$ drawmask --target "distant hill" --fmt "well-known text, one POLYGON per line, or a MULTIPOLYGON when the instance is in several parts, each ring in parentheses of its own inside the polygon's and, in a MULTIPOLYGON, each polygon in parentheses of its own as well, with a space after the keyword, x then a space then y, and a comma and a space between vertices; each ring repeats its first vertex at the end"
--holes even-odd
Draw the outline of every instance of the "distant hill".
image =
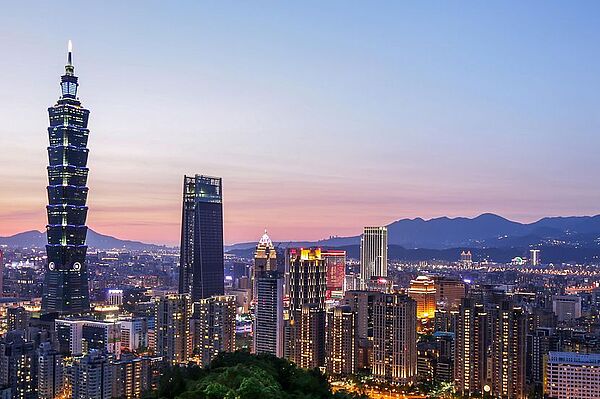
MULTIPOLYGON (((90 248, 105 250, 116 249, 143 250, 150 250, 164 248, 164 246, 149 244, 137 241, 123 240, 111 236, 100 234, 88 228, 87 239, 87 243, 90 248)), ((0 237, 0 245, 5 245, 11 247, 31 247, 44 248, 47 242, 46 233, 33 230, 19 233, 9 237, 0 237)))
MULTIPOLYGON (((600 241, 600 215, 575 217, 549 217, 530 224, 511 221, 498 215, 486 213, 474 218, 452 218, 444 217, 427 220, 420 218, 398 220, 388 225, 388 245, 396 245, 404 248, 447 249, 463 247, 474 248, 497 248, 526 247, 532 245, 551 245, 596 247, 600 241)), ((351 237, 339 237, 311 242, 282 242, 277 244, 283 247, 294 245, 303 246, 319 246, 336 247, 360 245, 360 235, 351 237)), ((230 250, 240 250, 253 248, 257 243, 240 243, 226 248, 230 250)))

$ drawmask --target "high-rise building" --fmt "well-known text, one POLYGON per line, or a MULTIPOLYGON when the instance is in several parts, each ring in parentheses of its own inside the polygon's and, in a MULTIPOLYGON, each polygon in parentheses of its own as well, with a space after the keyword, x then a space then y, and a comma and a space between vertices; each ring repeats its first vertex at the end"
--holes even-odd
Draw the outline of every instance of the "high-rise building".
POLYGON ((462 300, 466 295, 466 284, 462 280, 453 278, 443 277, 436 277, 435 279, 436 295, 435 300, 438 307, 449 310, 458 310, 462 300))
POLYGON ((3 276, 5 264, 4 266, 4 254, 1 248, 0 251, 0 298, 2 298, 4 293, 3 276))
POLYGON ((484 388, 491 389, 491 382, 488 378, 488 350, 490 342, 489 316, 484 306, 471 298, 464 298, 460 307, 456 323, 455 344, 454 377, 456 389, 463 395, 467 395, 484 392, 484 388))
POLYGON ((299 328, 299 334, 297 334, 297 350, 295 354, 294 362, 301 368, 311 369, 323 366, 325 362, 325 326, 326 322, 325 315, 325 310, 317 304, 306 304, 301 307, 300 318, 295 319, 296 323, 299 328))
POLYGON ((373 342, 373 310, 375 301, 380 292, 360 290, 345 291, 344 303, 350 307, 355 314, 356 323, 357 347, 357 368, 371 368, 373 342))
POLYGON ((71 399, 112 399, 112 369, 107 356, 96 350, 92 350, 89 354, 74 358, 69 378, 71 389, 71 399))
POLYGON ((509 300, 502 300, 493 311, 492 324, 492 394, 496 397, 501 398, 522 399, 527 397, 525 382, 526 350, 526 318, 522 309, 516 306, 509 300))
POLYGON ((582 301, 580 296, 574 295, 560 295, 553 297, 552 305, 553 311, 557 317, 557 322, 563 322, 578 318, 582 316, 582 301))
POLYGON ((141 398, 143 393, 155 387, 156 379, 154 375, 158 373, 157 363, 162 361, 160 357, 136 357, 132 354, 125 354, 118 360, 111 361, 112 393, 112 398, 135 399, 141 398))
POLYGON ((148 320, 144 317, 130 317, 119 320, 121 327, 121 349, 135 352, 144 348, 148 348, 149 345, 148 340, 148 320))
POLYGON ((437 331, 433 335, 435 340, 437 352, 434 370, 434 379, 437 381, 452 382, 454 379, 454 363, 455 335, 453 332, 437 331))
POLYGON ((198 356, 202 364, 207 365, 221 352, 235 352, 236 315, 236 297, 232 295, 223 295, 202 299, 194 304, 194 315, 191 321, 192 345, 193 353, 198 356))
POLYGON ((543 384, 544 374, 545 359, 549 352, 560 350, 559 337, 553 333, 553 329, 548 327, 538 327, 528 332, 527 338, 527 363, 526 370, 527 382, 532 387, 539 387, 543 384))
POLYGON ((269 353, 279 357, 284 357, 284 340, 283 299, 283 279, 281 274, 276 271, 264 271, 256 278, 256 295, 255 314, 253 334, 253 347, 254 353, 269 353))
POLYGON ((326 350, 326 369, 328 374, 333 375, 350 375, 355 373, 357 369, 357 353, 358 349, 357 344, 356 314, 352 310, 350 306, 338 306, 327 311, 326 350))
POLYGON ((87 229, 86 224, 87 208, 86 203, 88 191, 87 184, 88 171, 87 164, 88 153, 87 144, 89 132, 87 127, 88 123, 89 111, 82 107, 77 95, 78 79, 74 74, 71 49, 69 47, 68 60, 64 74, 61 78, 61 97, 54 106, 49 108, 50 127, 48 128, 49 140, 48 154, 49 158, 48 175, 49 184, 47 188, 49 203, 47 207, 48 220, 47 231, 47 263, 43 288, 42 307, 43 314, 57 312, 64 315, 77 315, 89 311, 88 276, 86 262, 86 239, 87 229))
POLYGON ((190 319, 192 308, 189 295, 185 294, 176 295, 172 294, 164 297, 159 297, 154 299, 155 303, 154 338, 155 342, 154 353, 158 356, 164 357, 165 361, 174 364, 179 364, 187 362, 191 349, 190 319))
POLYGON ((66 376, 64 370, 64 360, 62 355, 52 347, 51 343, 47 341, 42 343, 39 347, 37 356, 38 362, 38 395, 39 399, 54 399, 62 396, 65 390, 65 380, 66 376))
POLYGON ((19 306, 17 307, 11 307, 7 308, 6 312, 7 322, 7 331, 13 331, 18 330, 25 331, 28 327, 29 321, 31 317, 31 312, 27 311, 23 306, 19 306))
POLYGON ((545 397, 556 399, 598 399, 600 390, 600 354, 584 354, 569 352, 550 352, 548 355, 545 370, 544 389, 545 397))
POLYGON ((344 291, 346 260, 346 251, 342 250, 327 250, 322 252, 322 255, 325 260, 326 268, 327 272, 326 277, 326 284, 327 288, 326 295, 327 298, 339 298, 343 297, 344 291))
POLYGON ((374 323, 373 330, 373 352, 372 375, 377 380, 395 384, 411 384, 416 381, 417 369, 417 333, 416 304, 414 300, 403 294, 380 293, 374 303, 373 316, 374 323))
POLYGON ((361 289, 366 289, 368 281, 373 277, 387 277, 387 266, 388 240, 387 227, 365 227, 361 238, 360 267, 361 289))
POLYGON ((270 271, 277 271, 277 262, 276 251, 272 242, 265 229, 265 232, 257 245, 254 260, 254 265, 252 271, 252 293, 251 297, 252 301, 256 301, 257 297, 257 279, 263 272, 270 271))
POLYGON ((222 185, 222 178, 197 175, 192 177, 184 176, 181 244, 179 283, 179 294, 190 294, 193 302, 216 295, 224 295, 223 222, 222 185))
POLYGON ((6 334, 0 341, 0 386, 5 387, 10 389, 10 399, 37 399, 37 370, 36 353, 34 343, 23 338, 21 331, 14 331, 6 334))
POLYGON ((300 311, 303 305, 308 304, 317 304, 319 307, 324 308, 326 289, 326 266, 320 248, 288 248, 286 252, 286 269, 288 273, 288 277, 286 283, 290 299, 290 311, 300 311))
POLYGON ((320 248, 305 249, 301 248, 289 248, 286 252, 286 270, 288 274, 286 284, 289 296, 289 335, 285 341, 287 346, 286 351, 290 359, 299 365, 307 365, 312 366, 320 362, 319 367, 324 360, 324 344, 325 338, 324 323, 325 319, 324 310, 326 287, 326 271, 325 262, 322 256, 320 248), (306 340, 314 340, 308 347, 306 340), (302 346, 302 337, 306 338, 302 346), (305 304, 310 306, 305 308, 305 304))
POLYGON ((417 318, 420 320, 429 319, 433 319, 435 315, 436 305, 436 290, 434 280, 426 276, 418 276, 415 280, 411 280, 408 292, 409 297, 416 301, 417 307, 417 318))
POLYGON ((57 319, 55 322, 55 328, 59 345, 63 352, 76 356, 89 353, 92 350, 96 350, 117 356, 116 357, 120 356, 121 350, 121 327, 120 322, 114 322, 78 319, 57 319))
POLYGON ((539 266, 541 262, 540 255, 540 250, 538 249, 532 249, 529 251, 530 255, 530 264, 533 266, 539 266))

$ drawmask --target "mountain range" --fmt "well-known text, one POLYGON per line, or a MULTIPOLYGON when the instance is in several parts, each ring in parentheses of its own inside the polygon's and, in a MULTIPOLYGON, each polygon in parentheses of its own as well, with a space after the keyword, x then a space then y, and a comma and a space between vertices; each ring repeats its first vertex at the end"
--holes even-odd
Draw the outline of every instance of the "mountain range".
MULTIPOLYGON (((91 229, 88 229, 87 238, 88 247, 103 250, 118 249, 139 250, 154 250, 166 247, 153 244, 149 244, 137 241, 125 240, 120 239, 110 236, 98 233, 91 229)), ((43 248, 47 242, 46 234, 35 230, 20 233, 7 237, 0 237, 0 245, 5 245, 10 247, 33 248, 31 247, 43 248)))
MULTIPOLYGON (((600 216, 547 217, 532 223, 515 222, 494 214, 487 213, 473 218, 458 217, 454 218, 443 217, 426 220, 419 218, 398 220, 388 225, 388 244, 410 249, 420 248, 441 250, 461 247, 474 248, 496 248, 525 247, 535 245, 555 245, 596 247, 600 241, 600 216)), ((298 245, 307 246, 314 245, 330 247, 340 247, 360 244, 360 235, 349 237, 335 237, 313 242, 280 242, 281 246, 298 245)), ((228 249, 242 249, 255 247, 256 242, 229 245, 228 249)))
MULTIPOLYGON (((419 218, 398 220, 388 225, 388 243, 398 251, 421 249, 444 251, 456 248, 487 249, 541 247, 584 248, 596 250, 600 248, 600 215, 592 216, 560 217, 547 217, 532 223, 515 222, 494 214, 487 213, 473 218, 460 217, 456 218, 443 217, 426 220, 419 218)), ((124 248, 134 250, 151 250, 165 247, 136 241, 122 240, 111 236, 100 234, 89 228, 87 242, 91 248, 104 249, 124 248)), ((8 237, 0 237, 0 244, 15 247, 44 247, 46 240, 46 234, 35 230, 21 233, 8 237)), ((274 242, 281 248, 293 246, 353 247, 360 244, 360 235, 349 237, 337 237, 316 241, 274 242)), ((257 246, 255 241, 226 246, 226 251, 249 250, 257 246)))

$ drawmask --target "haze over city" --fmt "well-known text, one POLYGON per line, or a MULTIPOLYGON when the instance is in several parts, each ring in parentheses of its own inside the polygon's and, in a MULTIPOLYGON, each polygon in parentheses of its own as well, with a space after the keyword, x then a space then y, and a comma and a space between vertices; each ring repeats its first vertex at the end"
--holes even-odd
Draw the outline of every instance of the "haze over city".
POLYGON ((540 2, 489 4, 369 4, 334 2, 293 5, 272 2, 265 5, 181 2, 169 9, 158 2, 107 2, 69 7, 71 1, 23 5, 5 4, 0 19, 0 71, 5 95, 0 99, 0 145, 3 163, 0 173, 0 237, 32 229, 43 230, 46 223, 47 108, 56 102, 68 39, 74 41, 74 60, 81 85, 79 97, 90 110, 89 227, 122 238, 175 245, 180 241, 182 175, 198 173, 223 176, 225 242, 256 241, 266 226, 273 240, 313 240, 333 235, 357 235, 365 225, 383 225, 404 217, 473 216, 490 211, 515 220, 530 221, 552 215, 594 215, 599 213, 600 183, 594 178, 600 169, 599 149, 600 107, 600 58, 595 50, 600 39, 599 6, 596 2, 580 2, 577 8, 559 7, 559 3, 540 2))

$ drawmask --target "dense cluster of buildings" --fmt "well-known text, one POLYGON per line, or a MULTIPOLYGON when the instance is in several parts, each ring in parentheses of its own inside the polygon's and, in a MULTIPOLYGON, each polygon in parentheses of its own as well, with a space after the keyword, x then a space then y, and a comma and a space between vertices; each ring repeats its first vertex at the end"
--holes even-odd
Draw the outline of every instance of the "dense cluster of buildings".
MULTIPOLYGON (((505 282, 492 273, 482 277, 470 251, 463 251, 455 268, 436 269, 425 263, 415 268, 395 266, 388 260, 387 227, 364 227, 358 264, 350 260, 342 249, 276 247, 265 231, 251 257, 224 257, 222 179, 203 175, 184 176, 181 242, 178 254, 161 249, 154 252, 89 252, 86 245, 88 112, 77 99, 77 83, 70 52, 65 74, 61 79, 62 94, 56 105, 50 108, 48 186, 48 243, 45 256, 30 249, 10 252, 12 266, 6 271, 4 255, 0 250, 0 295, 11 292, 2 299, 3 322, 0 343, 0 397, 9 399, 59 398, 140 398, 144 392, 156 389, 162 369, 175 365, 208 365, 219 353, 243 349, 289 359, 302 368, 319 368, 333 379, 342 380, 361 371, 371 375, 374 386, 403 388, 425 382, 449 383, 458 394, 520 399, 537 390, 553 398, 597 398, 600 391, 600 291, 597 281, 577 280, 575 285, 546 276, 540 285, 526 279, 520 282, 504 272, 505 282), (2 285, 4 274, 11 285, 2 285), (42 269, 43 283, 37 280, 42 269)), ((540 267, 540 250, 531 250, 530 266, 540 267)))

